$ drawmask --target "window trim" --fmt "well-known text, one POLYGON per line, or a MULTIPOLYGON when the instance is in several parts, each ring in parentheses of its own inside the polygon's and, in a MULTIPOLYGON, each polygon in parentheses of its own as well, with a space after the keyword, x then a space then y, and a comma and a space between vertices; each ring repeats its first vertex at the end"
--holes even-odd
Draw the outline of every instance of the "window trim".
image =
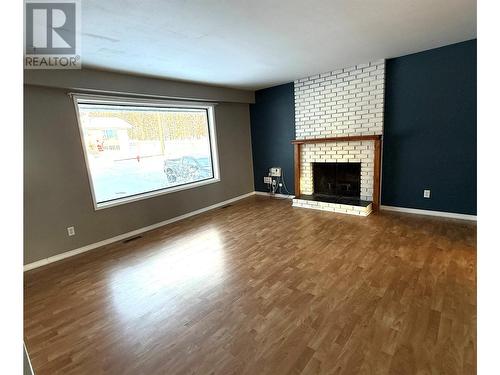
POLYGON ((68 93, 73 101, 80 137, 81 144, 85 162, 92 199, 93 205, 95 211, 163 195, 199 187, 215 183, 220 182, 220 173, 218 153, 215 113, 215 107, 217 103, 180 100, 154 99, 101 95, 78 93, 68 93), (78 104, 85 104, 98 104, 121 105, 163 108, 190 108, 206 110, 209 132, 209 138, 211 154, 213 174, 212 178, 157 190, 151 191, 100 203, 97 202, 95 193, 86 149, 83 129, 81 124, 78 104))

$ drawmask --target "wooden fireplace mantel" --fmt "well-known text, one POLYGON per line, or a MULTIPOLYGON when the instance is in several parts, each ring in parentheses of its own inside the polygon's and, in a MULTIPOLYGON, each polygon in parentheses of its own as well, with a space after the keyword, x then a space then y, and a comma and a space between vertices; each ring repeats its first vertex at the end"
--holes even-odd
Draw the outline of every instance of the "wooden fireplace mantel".
POLYGON ((340 142, 359 141, 376 141, 381 139, 381 135, 365 135, 363 136, 351 136, 341 137, 319 138, 314 138, 294 140, 291 141, 292 144, 296 144, 317 143, 340 142))
POLYGON ((300 175, 301 153, 301 145, 306 144, 335 142, 374 141, 374 165, 373 188, 373 197, 372 208, 375 212, 379 209, 380 203, 380 181, 381 159, 381 135, 365 135, 363 136, 350 136, 340 137, 320 138, 316 138, 293 140, 291 142, 294 146, 294 170, 295 178, 294 182, 295 188, 295 195, 300 197, 300 175))

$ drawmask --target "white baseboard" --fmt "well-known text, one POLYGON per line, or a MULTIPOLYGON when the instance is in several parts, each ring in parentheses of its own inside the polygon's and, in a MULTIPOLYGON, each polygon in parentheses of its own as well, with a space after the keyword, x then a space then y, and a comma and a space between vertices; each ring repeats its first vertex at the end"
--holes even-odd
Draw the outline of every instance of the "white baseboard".
POLYGON ((477 221, 477 216, 473 215, 454 213, 439 211, 426 210, 409 208, 382 205, 379 207, 383 210, 399 212, 415 214, 422 215, 435 216, 449 218, 460 219, 464 220, 477 221))
POLYGON ((242 195, 193 211, 187 213, 167 220, 134 230, 105 240, 94 243, 72 250, 65 252, 46 258, 24 265, 24 271, 28 271, 63 259, 77 255, 97 248, 106 245, 126 239, 140 234, 190 217, 211 210, 215 209, 256 194, 253 190, 252 192, 242 195))
POLYGON ((26 360, 27 361, 23 362, 23 367, 27 366, 30 368, 25 368, 22 370, 24 370, 23 374, 26 374, 27 372, 31 375, 35 374, 34 373, 29 355, 25 344, 23 340, 23 345, 24 355, 26 360))
POLYGON ((285 198, 292 199, 296 196, 292 195, 280 194, 272 194, 268 192, 265 192, 255 191, 256 196, 257 195, 274 197, 281 198, 285 198))

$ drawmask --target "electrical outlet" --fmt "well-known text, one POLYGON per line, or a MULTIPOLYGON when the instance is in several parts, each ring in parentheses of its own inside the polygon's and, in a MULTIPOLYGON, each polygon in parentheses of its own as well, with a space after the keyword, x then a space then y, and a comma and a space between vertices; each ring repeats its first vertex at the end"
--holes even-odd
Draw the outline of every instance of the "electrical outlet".
POLYGON ((267 184, 271 184, 272 182, 272 178, 268 176, 265 176, 264 179, 264 183, 267 184))
POLYGON ((431 190, 429 189, 425 189, 424 192, 424 198, 430 198, 431 194, 431 190))
POLYGON ((275 177, 280 177, 281 175, 281 168, 279 167, 273 167, 269 169, 269 175, 275 177))
POLYGON ((67 230, 68 236, 74 236, 75 234, 75 229, 72 225, 71 227, 68 227, 67 230))

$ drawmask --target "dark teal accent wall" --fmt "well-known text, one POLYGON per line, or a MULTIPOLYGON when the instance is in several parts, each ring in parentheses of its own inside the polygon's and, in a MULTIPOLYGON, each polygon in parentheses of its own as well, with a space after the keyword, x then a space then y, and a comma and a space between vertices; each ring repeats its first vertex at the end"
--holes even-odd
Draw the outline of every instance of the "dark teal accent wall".
POLYGON ((267 176, 269 167, 282 167, 285 183, 290 193, 294 193, 293 147, 291 142, 295 137, 294 83, 290 83, 261 90, 255 92, 255 104, 250 105, 250 110, 252 145, 255 191, 268 191, 262 177, 267 176))
POLYGON ((393 206, 468 214, 476 214, 476 63, 476 40, 473 40, 402 57, 386 60, 386 69, 382 185, 382 204, 393 206), (423 189, 431 189, 431 199, 423 198, 423 189))

